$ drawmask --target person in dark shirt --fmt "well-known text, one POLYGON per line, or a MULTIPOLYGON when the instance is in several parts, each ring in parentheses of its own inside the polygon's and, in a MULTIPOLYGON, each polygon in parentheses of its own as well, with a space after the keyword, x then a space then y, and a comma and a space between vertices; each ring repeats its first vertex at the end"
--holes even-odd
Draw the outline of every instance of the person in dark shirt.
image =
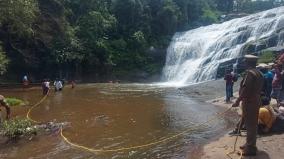
POLYGON ((232 98, 233 81, 234 83, 233 78, 233 77, 230 71, 231 70, 226 70, 225 76, 224 79, 226 82, 226 103, 229 103, 230 101, 231 96, 232 98))

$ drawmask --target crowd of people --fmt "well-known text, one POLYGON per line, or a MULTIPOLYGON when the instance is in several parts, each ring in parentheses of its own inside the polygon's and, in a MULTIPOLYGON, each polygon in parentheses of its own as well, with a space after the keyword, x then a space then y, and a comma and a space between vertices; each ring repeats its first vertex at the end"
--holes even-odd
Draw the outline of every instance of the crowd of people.
MULTIPOLYGON (((228 134, 233 135, 240 135, 242 130, 246 130, 247 134, 246 139, 246 143, 240 147, 244 156, 252 156, 256 155, 257 150, 256 143, 256 134, 263 134, 271 132, 279 133, 280 132, 284 132, 284 69, 282 69, 284 65, 284 52, 274 63, 266 64, 261 64, 257 65, 258 56, 246 55, 245 60, 246 70, 243 79, 240 84, 239 95, 232 107, 238 107, 242 101, 242 115, 236 127, 233 131, 228 134), (272 105, 270 101, 275 98, 276 105, 272 105)), ((225 76, 226 84, 226 102, 230 102, 231 92, 228 92, 227 90, 231 91, 232 83, 234 84, 233 75, 227 71, 225 76)))
MULTIPOLYGON (((61 80, 57 78, 56 79, 53 84, 55 92, 62 91, 64 87, 65 81, 63 80, 61 80)), ((44 79, 44 82, 43 80, 42 85, 43 95, 47 95, 50 89, 50 80, 46 79, 44 79)), ((75 83, 73 80, 69 82, 71 86, 72 89, 75 88, 75 83)))
MULTIPOLYGON (((2 115, 1 111, 1 107, 6 109, 6 119, 9 119, 11 114, 11 110, 9 106, 5 100, 5 97, 2 95, 0 95, 0 123, 1 123, 3 118, 2 115)), ((41 84, 43 95, 48 95, 49 92, 51 87, 50 84, 50 80, 46 79, 45 78, 41 84)), ((62 90, 64 86, 64 80, 62 80, 56 79, 53 84, 54 86, 55 92, 59 91, 63 91, 62 90)), ((27 87, 30 83, 27 75, 24 75, 23 80, 22 79, 24 88, 27 87)), ((69 82, 70 84, 72 89, 75 88, 75 81, 71 81, 69 82)))
MULTIPOLYGON (((57 78, 53 81, 55 82, 53 84, 55 92, 62 91, 64 87, 65 81, 64 79, 60 80, 61 79, 57 78)), ((48 79, 44 79, 42 83, 41 84, 43 95, 47 95, 49 91, 51 86, 50 85, 50 80, 48 79)), ((27 75, 24 75, 22 80, 24 88, 27 87, 30 83, 30 82, 27 75)), ((72 80, 68 83, 70 84, 72 89, 75 88, 75 81, 72 80)))

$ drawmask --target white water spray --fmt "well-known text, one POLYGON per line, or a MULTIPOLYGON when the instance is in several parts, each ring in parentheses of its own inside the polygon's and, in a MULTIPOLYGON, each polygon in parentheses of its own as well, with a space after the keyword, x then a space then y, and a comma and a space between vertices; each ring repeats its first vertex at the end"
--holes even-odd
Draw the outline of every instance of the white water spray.
MULTIPOLYGON (((218 68, 221 63, 240 57, 243 46, 251 42, 270 36, 278 30, 284 28, 284 7, 277 8, 255 14, 241 18, 235 19, 219 24, 215 24, 181 33, 176 33, 167 51, 167 55, 166 64, 163 71, 163 79, 170 85, 184 85, 211 80, 216 78, 218 68)), ((284 45, 283 40, 278 40, 278 45, 284 45)))

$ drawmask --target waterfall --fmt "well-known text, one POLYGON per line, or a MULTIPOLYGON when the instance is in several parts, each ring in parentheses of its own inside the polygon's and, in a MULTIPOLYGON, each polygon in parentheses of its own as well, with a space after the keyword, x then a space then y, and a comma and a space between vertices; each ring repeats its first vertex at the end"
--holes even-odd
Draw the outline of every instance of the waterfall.
MULTIPOLYGON (((215 24, 175 34, 170 45, 167 50, 166 64, 163 70, 163 80, 174 85, 181 85, 201 82, 211 80, 216 78, 218 68, 220 64, 230 60, 235 59, 241 56, 243 47, 247 44, 270 36, 278 30, 283 29, 284 25, 284 7, 281 7, 269 10, 241 18, 234 19, 220 24, 215 24)), ((283 40, 279 40, 279 43, 283 43, 283 40)))

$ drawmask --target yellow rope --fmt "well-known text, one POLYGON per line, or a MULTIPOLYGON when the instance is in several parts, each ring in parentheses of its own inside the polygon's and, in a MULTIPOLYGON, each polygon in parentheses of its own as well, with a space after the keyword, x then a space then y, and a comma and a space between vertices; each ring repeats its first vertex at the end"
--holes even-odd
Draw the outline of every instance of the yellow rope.
MULTIPOLYGON (((240 158, 238 159, 242 159, 243 153, 243 152, 239 150, 237 152, 236 147, 239 136, 241 136, 241 134, 240 134, 236 136, 234 144, 233 149, 232 151, 226 153, 226 154, 229 158, 233 159, 231 156, 231 154, 235 154, 233 153, 238 152, 240 154, 240 158)), ((243 123, 242 118, 238 126, 237 131, 237 132, 241 132, 240 131, 242 124, 241 125, 242 121, 243 123)))
POLYGON ((44 102, 47 97, 49 93, 49 90, 46 95, 38 102, 31 107, 28 111, 26 115, 26 118, 31 121, 37 123, 39 123, 39 121, 33 120, 30 116, 32 110, 37 107, 44 102))
POLYGON ((62 127, 61 130, 61 136, 65 142, 72 146, 77 148, 83 150, 91 152, 99 152, 103 153, 112 152, 127 151, 135 149, 139 149, 152 146, 155 145, 169 141, 172 139, 176 138, 190 131, 194 130, 214 121, 226 114, 232 108, 228 108, 227 110, 222 113, 215 116, 205 122, 204 122, 182 132, 164 139, 159 140, 157 141, 151 142, 147 144, 136 146, 127 147, 115 149, 95 149, 80 145, 69 140, 63 133, 62 127))
MULTIPOLYGON (((198 128, 200 128, 224 116, 227 112, 231 110, 231 107, 225 111, 219 114, 200 124, 194 126, 182 132, 172 136, 156 141, 141 145, 136 146, 126 147, 115 149, 97 149, 91 148, 81 145, 78 144, 71 141, 63 134, 63 129, 61 126, 60 133, 60 134, 63 140, 71 146, 82 150, 94 153, 99 153, 97 152, 103 153, 116 152, 123 151, 127 151, 135 149, 139 149, 152 146, 155 145, 169 141, 180 136, 189 132, 190 131, 195 130, 198 128)), ((45 95, 40 101, 35 104, 29 109, 27 113, 26 118, 36 123, 39 123, 39 121, 33 120, 30 116, 31 113, 33 109, 41 105, 48 95, 45 95)), ((236 145, 238 137, 237 135, 237 137, 234 146, 234 151, 232 152, 227 153, 227 156, 231 158, 233 158, 229 155, 235 152, 236 152, 236 145)))

